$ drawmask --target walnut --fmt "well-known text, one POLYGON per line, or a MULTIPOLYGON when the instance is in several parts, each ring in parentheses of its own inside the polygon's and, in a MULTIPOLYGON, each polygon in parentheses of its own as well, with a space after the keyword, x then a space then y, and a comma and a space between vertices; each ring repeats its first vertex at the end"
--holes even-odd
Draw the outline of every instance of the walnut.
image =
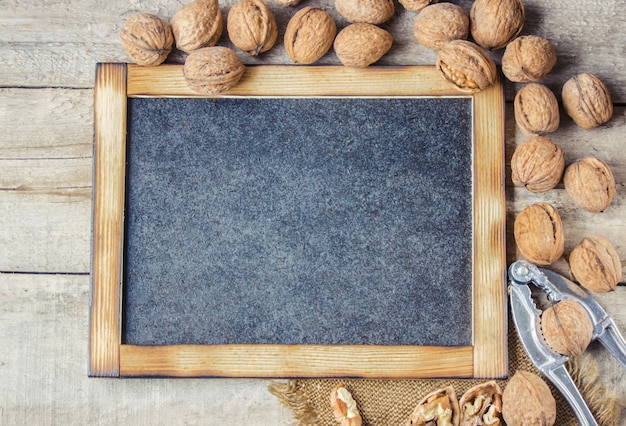
POLYGON ((492 380, 472 387, 465 392, 461 398, 459 403, 460 409, 460 426, 501 426, 500 416, 502 409, 502 391, 500 387, 496 382, 492 380))
POLYGON ((514 99, 514 112, 516 122, 525 135, 541 135, 554 132, 558 129, 560 122, 559 105, 554 93, 544 85, 537 83, 530 83, 519 90, 514 99))
POLYGON ((192 51, 186 59, 183 69, 185 79, 189 87, 193 90, 199 93, 213 95, 221 93, 228 90, 237 84, 244 73, 245 67, 235 51, 229 48, 220 46, 213 46, 192 51))
POLYGON ((622 266, 618 253, 610 241, 602 237, 596 236, 592 236, 583 239, 571 252, 569 258, 569 262, 572 273, 577 281, 584 287, 592 292, 601 293, 613 291, 622 278, 622 266))
POLYGON ((521 32, 524 24, 525 16, 525 11, 524 6, 521 0, 475 0, 470 11, 471 33, 476 43, 489 50, 496 50, 504 47, 521 32))
POLYGON ((532 192, 545 192, 555 187, 560 181, 564 171, 565 162, 562 149, 549 139, 543 136, 532 136, 516 148, 511 160, 511 175, 513 183, 518 186, 523 186, 532 192))
POLYGON ((447 426, 458 425, 460 412, 459 405, 454 389, 450 386, 430 393, 423 398, 416 407, 411 415, 407 424, 409 426, 424 426, 434 424, 442 426, 447 426))
POLYGON ((399 0, 399 2, 406 10, 418 12, 423 10, 427 6, 437 2, 439 0, 399 0))
POLYGON ((362 426, 362 418, 360 414, 356 403, 349 391, 342 385, 338 385, 331 391, 330 400, 331 407, 336 421, 342 426, 362 426))
POLYGON ((360 68, 364 68, 377 61, 391 48, 393 39, 390 33, 383 29, 372 24, 362 23, 357 23, 349 25, 339 32, 334 42, 334 49, 340 61, 346 66, 360 68))
POLYGON ((580 356, 585 350, 591 341, 593 330, 593 324, 588 314, 583 306, 578 301, 567 299, 559 302, 545 310, 541 316, 541 331, 546 342, 554 351, 563 355, 572 356, 580 356))
POLYGON ((556 420, 556 402, 548 386, 541 377, 533 373, 521 370, 517 370, 511 378, 503 391, 502 400, 502 416, 508 426, 522 426, 526 425, 541 426, 553 426, 556 420))
POLYGON ((594 157, 587 157, 571 164, 565 169, 563 180, 566 191, 575 204, 587 211, 592 212, 602 212, 611 204, 616 192, 616 184, 610 167, 603 161, 594 157))
POLYGON ((393 17, 395 9, 393 0, 335 0, 335 6, 336 10, 343 18, 352 23, 360 23, 381 24, 387 21, 393 17))
POLYGON ((314 8, 309 6, 301 9, 292 17, 287 26, 284 38, 285 50, 294 63, 309 64, 314 63, 328 52, 332 45, 336 34, 336 25, 332 17, 326 12, 318 8, 314 8))
POLYGON ((475 93, 494 84, 497 73, 495 63, 489 54, 479 46, 469 41, 463 40, 453 40, 444 46, 439 52, 436 62, 436 66, 442 76, 453 84, 462 91, 468 93, 475 93))
POLYGON ((196 0, 182 7, 173 17, 170 23, 171 24, 177 48, 187 53, 197 49, 215 45, 221 36, 224 24, 222 14, 219 8, 218 0, 196 0))
POLYGON ((610 94, 605 84, 597 77, 591 74, 584 73, 571 78, 564 85, 562 89, 562 98, 564 110, 574 121, 579 126, 584 129, 591 129, 609 121, 613 114, 613 106, 610 94))
POLYGON ((461 6, 447 2, 432 5, 424 8, 414 21, 413 26, 414 35, 418 42, 425 47, 432 50, 440 50, 444 45, 453 40, 460 39, 464 40, 468 38, 469 28, 469 16, 461 6))
POLYGON ((555 50, 552 44, 547 39, 532 35, 521 36, 516 38, 507 45, 501 60, 503 74, 512 82, 537 82, 545 79, 556 63, 557 58, 555 50))
POLYGON ((243 0, 234 4, 229 11, 227 19, 227 24, 228 34, 231 41, 237 48, 245 52, 249 55, 254 56, 271 49, 274 45, 277 39, 278 33, 278 29, 275 17, 262 0, 243 0))
POLYGON ((160 64, 165 61, 172 48, 174 39, 170 25, 156 16, 151 14, 144 13, 131 16, 127 21, 120 33, 123 47, 134 62, 139 65, 146 66, 155 66, 160 64))
POLYGON ((564 236, 562 222, 560 216, 555 208, 551 205, 545 202, 538 202, 527 207, 519 213, 514 222, 514 238, 521 253, 530 261, 540 265, 548 265, 554 263, 562 256, 564 249, 564 236))
POLYGON ((275 0, 277 4, 278 4, 283 7, 294 6, 300 3, 301 0, 275 0))

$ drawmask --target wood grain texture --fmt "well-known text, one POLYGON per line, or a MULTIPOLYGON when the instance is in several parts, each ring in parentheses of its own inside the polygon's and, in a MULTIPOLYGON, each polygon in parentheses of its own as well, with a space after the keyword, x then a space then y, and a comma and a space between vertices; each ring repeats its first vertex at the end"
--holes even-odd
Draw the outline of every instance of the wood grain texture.
MULTIPOLYGON (((142 12, 155 14, 168 21, 184 2, 169 0, 158 2, 143 1, 101 3, 94 0, 75 2, 70 0, 46 1, 29 0, 23 1, 9 0, 0 12, 0 53, 4 59, 0 66, 1 84, 11 87, 93 87, 94 64, 98 62, 127 62, 129 58, 122 48, 118 35, 127 18, 133 14, 142 12)), ((595 72, 606 81, 616 102, 626 102, 626 77, 622 71, 626 66, 626 53, 623 41, 623 30, 616 27, 626 20, 626 8, 618 1, 604 2, 600 5, 591 0, 579 0, 574 3, 558 0, 547 2, 540 0, 526 0, 526 23, 522 33, 538 35, 550 39, 555 46, 559 59, 556 67, 546 81, 549 87, 557 92, 570 76, 580 72, 595 72)), ((420 46, 413 36, 412 23, 417 13, 405 11, 398 3, 395 17, 383 26, 394 36, 394 45, 390 51, 379 63, 385 65, 433 65, 437 54, 420 46)), ((273 49, 255 59, 240 52, 242 59, 249 64, 292 64, 281 43, 287 23, 298 8, 282 8, 270 1, 269 6, 276 16, 279 28, 279 40, 273 49)), ((349 24, 335 12, 333 0, 319 0, 314 4, 330 12, 340 29, 349 24)), ((320 60, 318 64, 341 64, 332 50, 320 60)), ((221 11, 226 15, 235 0, 220 0, 221 11)), ((179 52, 172 55, 170 61, 182 63, 184 56, 179 52)), ((511 100, 517 86, 508 84, 507 99, 511 100)), ((232 47, 225 32, 218 44, 232 47)), ((471 0, 454 1, 469 11, 471 0)), ((499 61, 502 51, 494 52, 495 59, 499 61)))
POLYGON ((119 345, 121 341, 121 288, 124 202, 127 104, 126 99, 126 66, 119 64, 105 64, 98 67, 94 106, 95 112, 95 129, 94 172, 92 268, 91 272, 92 286, 89 374, 96 376, 119 376, 119 345))
POLYGON ((440 377, 444 376, 469 377, 473 376, 473 347, 467 347, 353 346, 288 345, 226 345, 204 346, 199 345, 175 346, 143 346, 121 345, 121 376, 164 376, 185 377, 210 376, 269 377, 348 377, 375 378, 440 377))

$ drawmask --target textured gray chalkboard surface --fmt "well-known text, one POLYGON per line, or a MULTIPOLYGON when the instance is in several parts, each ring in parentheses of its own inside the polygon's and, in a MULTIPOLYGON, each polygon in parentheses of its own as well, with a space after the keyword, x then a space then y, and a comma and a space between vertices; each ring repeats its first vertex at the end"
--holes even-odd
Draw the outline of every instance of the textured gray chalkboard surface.
POLYGON ((417 98, 234 98, 200 99, 152 98, 129 100, 126 204, 124 246, 123 343, 143 345, 257 343, 291 344, 472 345, 472 100, 468 98, 417 98))

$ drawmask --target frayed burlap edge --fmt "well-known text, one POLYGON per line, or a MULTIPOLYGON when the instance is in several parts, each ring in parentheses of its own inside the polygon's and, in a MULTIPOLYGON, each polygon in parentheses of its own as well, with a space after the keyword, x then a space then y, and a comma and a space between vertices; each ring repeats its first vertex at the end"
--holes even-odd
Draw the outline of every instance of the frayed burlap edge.
POLYGON ((314 408, 310 403, 309 397, 307 393, 299 384, 298 380, 290 380, 285 383, 273 383, 269 385, 269 390, 279 401, 293 412, 294 417, 297 426, 321 426, 322 423, 314 408))

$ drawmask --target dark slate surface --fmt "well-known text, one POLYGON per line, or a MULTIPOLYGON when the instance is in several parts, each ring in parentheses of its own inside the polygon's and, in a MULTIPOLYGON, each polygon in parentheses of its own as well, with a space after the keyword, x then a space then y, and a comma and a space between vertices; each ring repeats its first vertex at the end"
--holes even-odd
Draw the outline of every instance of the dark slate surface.
POLYGON ((123 322, 123 342, 134 344, 216 344, 239 343, 421 345, 471 345, 471 222, 471 100, 466 98, 370 99, 323 98, 319 99, 130 99, 123 322))

